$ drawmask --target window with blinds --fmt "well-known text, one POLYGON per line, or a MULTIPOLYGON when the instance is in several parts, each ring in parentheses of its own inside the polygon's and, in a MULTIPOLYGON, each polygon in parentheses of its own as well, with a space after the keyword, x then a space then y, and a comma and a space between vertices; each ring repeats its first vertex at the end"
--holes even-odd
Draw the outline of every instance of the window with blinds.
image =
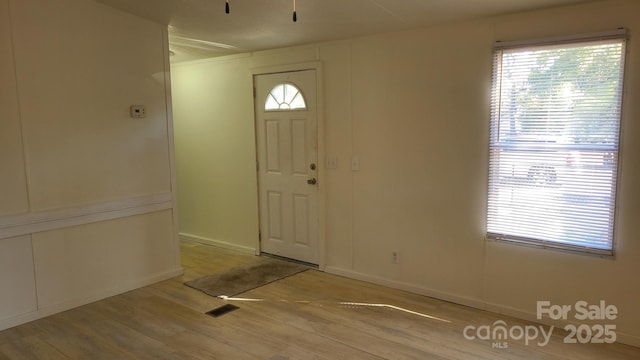
POLYGON ((625 32, 622 30, 596 36, 568 39, 559 39, 537 43, 497 43, 494 52, 493 86, 491 111, 487 235, 489 239, 500 240, 609 255, 613 254, 614 224, 625 45, 625 32))

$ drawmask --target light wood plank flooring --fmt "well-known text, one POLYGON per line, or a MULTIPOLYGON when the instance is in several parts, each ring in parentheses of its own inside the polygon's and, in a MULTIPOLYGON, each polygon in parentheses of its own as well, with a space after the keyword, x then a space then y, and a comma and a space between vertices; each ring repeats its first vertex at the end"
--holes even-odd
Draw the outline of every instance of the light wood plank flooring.
POLYGON ((464 327, 471 324, 490 325, 501 318, 509 325, 528 325, 522 321, 397 290, 310 270, 237 296, 261 301, 227 301, 209 296, 183 285, 184 281, 221 271, 231 267, 252 262, 254 257, 191 242, 183 242, 182 250, 185 275, 0 332, 0 359, 341 359, 640 359, 640 349, 622 345, 567 345, 562 342, 564 334, 557 332, 546 347, 510 340, 507 349, 493 349, 491 341, 467 340, 462 336, 464 327), (204 312, 230 302, 241 308, 215 319, 204 312), (348 304, 343 302, 391 305, 395 307, 348 304))

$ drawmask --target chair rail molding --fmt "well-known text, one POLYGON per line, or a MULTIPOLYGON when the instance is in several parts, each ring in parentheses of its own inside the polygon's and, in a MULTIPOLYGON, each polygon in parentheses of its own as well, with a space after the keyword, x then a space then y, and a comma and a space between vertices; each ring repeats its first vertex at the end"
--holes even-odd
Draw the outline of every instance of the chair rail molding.
POLYGON ((35 233, 109 220, 166 210, 173 208, 173 196, 171 192, 128 198, 76 207, 67 208, 0 217, 0 239, 15 237, 35 233))

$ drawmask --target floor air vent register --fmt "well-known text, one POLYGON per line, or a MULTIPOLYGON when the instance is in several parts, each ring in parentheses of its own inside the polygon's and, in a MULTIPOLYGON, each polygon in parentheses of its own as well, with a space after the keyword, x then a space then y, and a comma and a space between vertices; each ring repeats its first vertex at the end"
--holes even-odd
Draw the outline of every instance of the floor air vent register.
POLYGON ((205 313, 208 315, 216 318, 226 314, 232 311, 239 309, 239 307, 231 304, 228 304, 224 305, 214 309, 207 312, 205 313))

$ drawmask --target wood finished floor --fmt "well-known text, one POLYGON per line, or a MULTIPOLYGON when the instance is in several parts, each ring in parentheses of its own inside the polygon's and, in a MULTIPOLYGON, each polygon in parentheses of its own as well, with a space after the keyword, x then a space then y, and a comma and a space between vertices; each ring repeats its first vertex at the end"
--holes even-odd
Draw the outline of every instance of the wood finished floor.
POLYGON ((529 324, 522 321, 393 289, 310 270, 237 296, 261 301, 227 301, 209 296, 185 286, 182 282, 254 261, 254 257, 191 242, 185 242, 181 245, 185 275, 0 332, 0 359, 323 359, 640 359, 640 349, 623 345, 569 345, 561 343, 565 334, 555 333, 548 346, 524 345, 522 341, 509 341, 508 349, 492 349, 491 342, 465 339, 461 333, 466 325, 490 325, 502 318, 509 326, 529 324), (230 302, 241 308, 215 319, 203 313, 230 302), (341 302, 389 304, 412 312, 386 307, 358 306, 341 302), (439 317, 447 322, 423 316, 439 317))

